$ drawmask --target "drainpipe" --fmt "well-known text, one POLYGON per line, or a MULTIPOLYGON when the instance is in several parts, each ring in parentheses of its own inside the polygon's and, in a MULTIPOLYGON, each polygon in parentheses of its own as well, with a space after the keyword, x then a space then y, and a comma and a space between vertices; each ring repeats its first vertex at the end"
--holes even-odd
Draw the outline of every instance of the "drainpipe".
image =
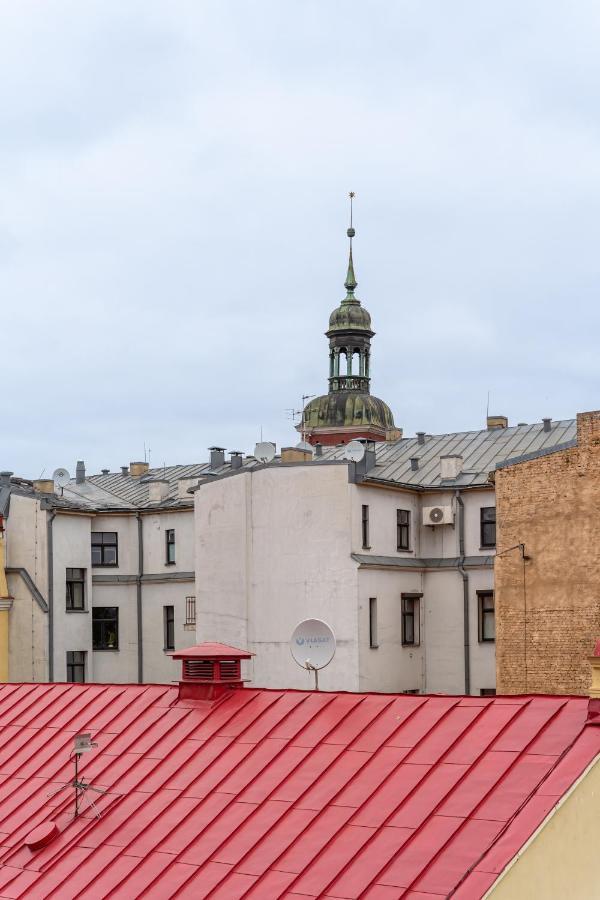
POLYGON ((47 523, 47 563, 48 585, 48 676, 49 683, 54 681, 54 606, 53 601, 54 597, 53 582, 54 569, 53 550, 53 522, 56 516, 56 510, 52 509, 48 514, 47 523))
POLYGON ((464 504, 461 495, 460 490, 456 489, 455 494, 458 509, 459 559, 457 566, 463 582, 463 620, 464 642, 464 691, 466 695, 470 695, 470 631, 469 608, 469 578, 468 574, 464 568, 465 554, 464 504))
POLYGON ((137 656, 138 664, 138 683, 143 683, 143 639, 142 606, 142 586, 143 564, 143 531, 141 514, 138 510, 136 514, 138 530, 138 574, 136 582, 136 599, 137 621, 137 634, 138 652, 137 656))

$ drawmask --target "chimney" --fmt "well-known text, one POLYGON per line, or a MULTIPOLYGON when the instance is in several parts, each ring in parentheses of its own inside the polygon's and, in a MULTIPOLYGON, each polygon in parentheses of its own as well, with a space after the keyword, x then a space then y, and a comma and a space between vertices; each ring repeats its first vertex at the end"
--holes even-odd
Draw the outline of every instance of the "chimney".
POLYGON ((123 477, 125 477, 129 476, 129 470, 128 466, 121 466, 121 472, 123 477))
POLYGON ((314 453, 315 457, 322 457, 323 455, 323 448, 321 443, 317 442, 314 446, 314 453))
POLYGON ((192 498, 188 491, 189 488, 198 483, 198 476, 193 477, 188 476, 178 479, 178 488, 177 495, 178 499, 184 499, 190 501, 192 498))
POLYGON ((243 457, 241 451, 230 451, 230 463, 231 469, 238 469, 242 467, 243 461, 243 457))
POLYGON ((52 479, 38 479, 33 481, 33 487, 34 491, 44 494, 51 495, 55 493, 54 480, 52 479))
POLYGON ((542 419, 543 427, 543 431, 545 432, 549 432, 551 431, 551 427, 552 419, 550 418, 544 418, 542 419))
POLYGON ((213 470, 222 467, 225 463, 225 448, 218 447, 214 446, 209 448, 210 454, 210 469, 213 470))
POLYGON ((105 468, 101 470, 101 474, 104 475, 108 475, 110 472, 110 470, 106 468, 105 468))
POLYGON ((313 451, 299 447, 286 447, 281 449, 281 463, 300 462, 307 462, 312 460, 313 456, 313 451))
POLYGON ((410 458, 410 462, 411 470, 416 472, 419 468, 419 458, 417 457, 412 457, 414 458, 410 458))
POLYGON ((182 660, 182 671, 179 683, 179 700, 195 700, 214 701, 233 690, 242 689, 244 682, 241 676, 241 661, 251 658, 254 654, 232 647, 217 643, 204 643, 172 654, 173 658, 182 660))
POLYGON ((149 492, 149 502, 159 502, 163 500, 168 496, 170 484, 168 480, 159 478, 158 478, 147 481, 149 492))
POLYGON ((0 486, 5 486, 9 487, 11 483, 11 478, 14 473, 10 471, 0 471, 0 486))
POLYGON ((417 438, 417 442, 420 446, 425 444, 425 432, 421 431, 417 432, 416 433, 417 438))
POLYGON ((130 472, 131 476, 136 478, 140 477, 148 472, 149 468, 149 463, 144 461, 131 461, 130 464, 130 472))
POLYGON ((493 430, 504 429, 508 428, 508 418, 505 416, 492 416, 488 415, 486 424, 488 430, 493 430))
POLYGON ((461 455, 453 454, 440 456, 440 474, 442 480, 455 480, 462 470, 463 459, 461 455))
POLYGON ((75 479, 77 484, 83 484, 85 481, 85 466, 84 461, 78 460, 76 464, 76 477, 75 479))

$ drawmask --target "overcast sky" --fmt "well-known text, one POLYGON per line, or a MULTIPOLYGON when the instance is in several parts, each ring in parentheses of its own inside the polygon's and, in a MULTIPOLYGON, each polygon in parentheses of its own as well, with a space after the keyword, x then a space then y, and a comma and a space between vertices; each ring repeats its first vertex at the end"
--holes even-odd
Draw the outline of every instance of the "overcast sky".
POLYGON ((372 392, 389 403, 405 435, 483 428, 488 390, 491 411, 515 422, 568 417, 600 406, 600 7, 597 2, 441 0, 250 2, 160 0, 0 0, 0 356, 2 375, 0 467, 33 478, 84 458, 89 472, 143 458, 145 441, 153 465, 204 461, 210 444, 251 451, 260 434, 284 446, 297 440, 285 410, 299 407, 301 395, 327 392, 327 319, 344 295, 348 190, 355 190, 357 294, 373 317, 372 392))

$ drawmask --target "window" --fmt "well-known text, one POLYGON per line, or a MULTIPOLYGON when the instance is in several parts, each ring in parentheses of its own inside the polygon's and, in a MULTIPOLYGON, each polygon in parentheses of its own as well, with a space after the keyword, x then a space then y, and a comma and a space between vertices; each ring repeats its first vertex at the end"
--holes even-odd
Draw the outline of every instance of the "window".
POLYGON ((85 611, 85 576, 86 570, 81 568, 66 568, 66 611, 85 611))
POLYGON ((175 529, 166 529, 165 533, 166 541, 166 564, 168 565, 175 564, 175 529))
POLYGON ((117 607, 94 607, 92 610, 92 645, 94 650, 118 650, 118 638, 119 634, 118 625, 118 615, 119 611, 117 607))
POLYGON ((409 550, 410 546, 410 511, 399 509, 397 511, 397 550, 409 550))
POLYGON ((370 648, 378 648, 377 623, 377 598, 369 598, 369 634, 370 648))
POLYGON ((85 683, 86 665, 86 651, 67 651, 66 657, 67 671, 67 682, 74 683, 85 683))
POLYGON ((489 696, 495 696, 496 694, 496 689, 492 688, 483 688, 481 689, 480 690, 480 696, 484 697, 489 696))
POLYGON ((91 532, 91 553, 93 566, 118 566, 118 536, 116 532, 91 532))
POLYGON ((172 650, 175 648, 174 637, 174 606, 163 606, 164 616, 164 650, 172 650))
POLYGON ((420 641, 419 632, 419 604, 421 595, 403 594, 401 599, 402 607, 402 645, 419 645, 420 641))
POLYGON ((365 549, 369 549, 369 505, 362 505, 362 547, 365 549))
POLYGON ((495 608, 494 595, 493 591, 478 591, 479 617, 479 642, 495 641, 495 608))
POLYGON ((196 596, 187 596, 186 599, 186 625, 196 625, 196 596))
POLYGON ((496 507, 482 507, 480 510, 480 538, 481 542, 480 546, 483 548, 496 546, 496 507))

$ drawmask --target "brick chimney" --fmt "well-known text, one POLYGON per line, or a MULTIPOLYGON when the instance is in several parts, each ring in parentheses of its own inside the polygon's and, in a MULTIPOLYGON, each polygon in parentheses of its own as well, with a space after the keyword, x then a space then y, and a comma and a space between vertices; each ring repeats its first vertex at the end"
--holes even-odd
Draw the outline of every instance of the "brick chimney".
POLYGON ((216 700, 233 690, 243 688, 244 682, 241 676, 241 660, 249 659, 254 655, 250 652, 218 643, 203 643, 196 646, 181 650, 173 654, 173 658, 182 660, 182 670, 179 685, 179 700, 216 700))

